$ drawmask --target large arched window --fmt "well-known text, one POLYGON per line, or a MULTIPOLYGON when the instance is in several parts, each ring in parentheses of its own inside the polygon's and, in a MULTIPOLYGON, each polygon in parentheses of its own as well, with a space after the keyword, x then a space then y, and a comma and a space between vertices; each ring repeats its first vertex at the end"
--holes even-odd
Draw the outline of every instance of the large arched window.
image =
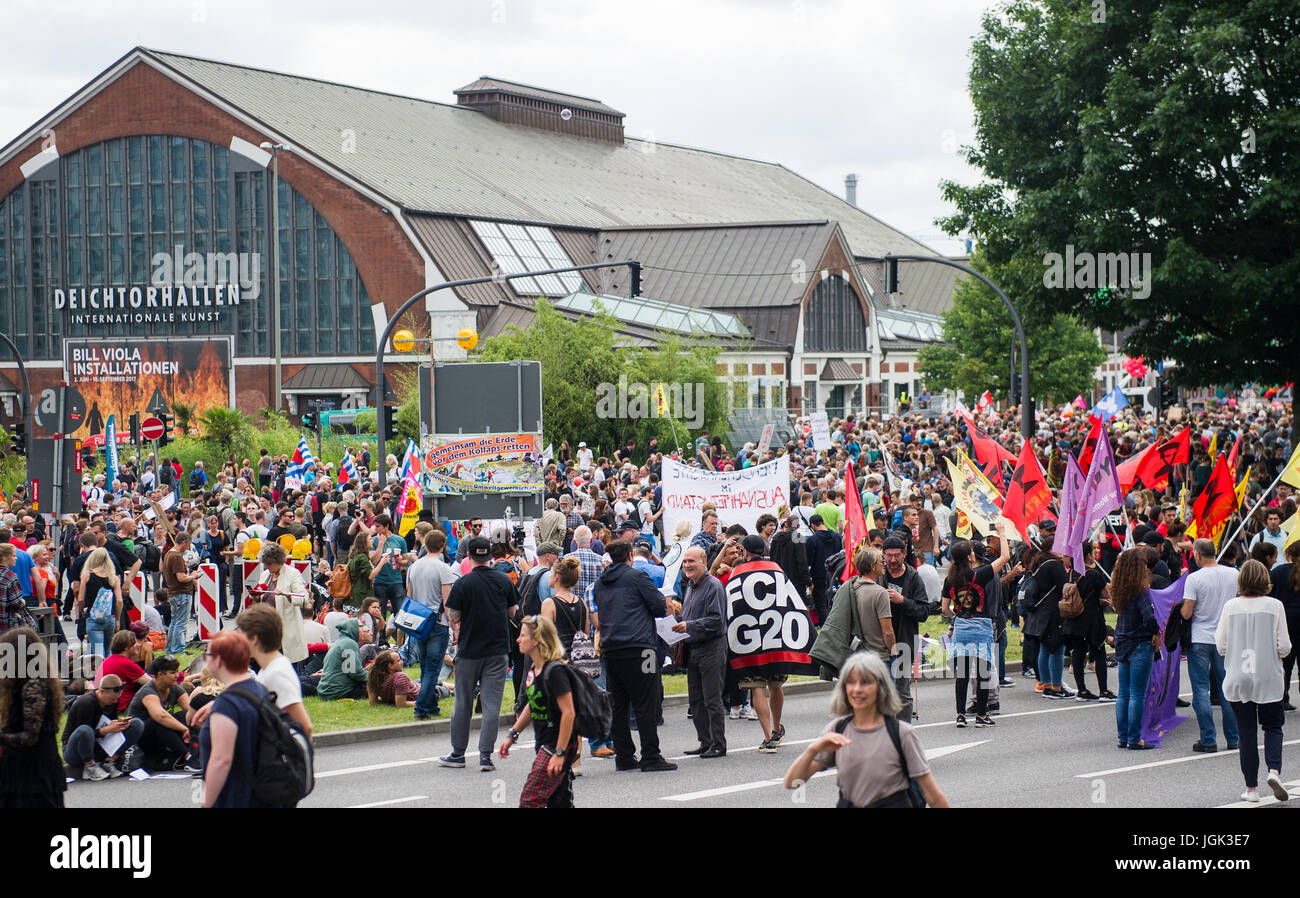
MULTIPOLYGON (((237 357, 270 356, 269 328, 270 274, 266 231, 268 171, 221 146, 183 137, 152 135, 121 138, 81 148, 42 168, 0 202, 0 331, 11 334, 25 358, 59 359, 61 337, 128 337, 234 335, 237 357), (158 254, 175 255, 178 245, 181 253, 249 253, 244 271, 260 280, 256 291, 242 290, 240 302, 212 321, 89 324, 55 307, 54 291, 142 287, 150 284, 158 254)), ((369 297, 348 251, 329 225, 305 198, 282 180, 278 195, 281 352, 284 356, 369 354, 374 352, 375 335, 369 297)))
POLYGON ((811 352, 831 351, 838 352, 866 352, 869 348, 867 325, 856 291, 846 279, 838 276, 830 276, 820 281, 815 287, 805 314, 804 350, 811 352))

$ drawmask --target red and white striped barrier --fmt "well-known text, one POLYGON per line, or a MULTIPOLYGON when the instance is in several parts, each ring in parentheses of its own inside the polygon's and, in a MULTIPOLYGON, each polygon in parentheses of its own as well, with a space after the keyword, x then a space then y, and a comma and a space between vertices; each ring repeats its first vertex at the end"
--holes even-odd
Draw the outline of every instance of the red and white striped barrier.
MULTIPOLYGON (((241 609, 251 606, 250 588, 256 585, 262 578, 264 569, 260 561, 252 560, 242 560, 243 570, 243 578, 240 605, 241 609)), ((312 565, 311 560, 300 560, 290 559, 287 563, 302 574, 304 581, 310 584, 312 575, 312 565)), ((310 585, 308 594, 310 598, 310 585)))
POLYGON ((200 640, 210 640, 220 632, 218 586, 219 582, 217 566, 211 563, 201 563, 197 569, 197 614, 200 640))
POLYGON ((128 591, 134 607, 138 609, 145 607, 147 594, 145 575, 139 571, 130 581, 128 591))

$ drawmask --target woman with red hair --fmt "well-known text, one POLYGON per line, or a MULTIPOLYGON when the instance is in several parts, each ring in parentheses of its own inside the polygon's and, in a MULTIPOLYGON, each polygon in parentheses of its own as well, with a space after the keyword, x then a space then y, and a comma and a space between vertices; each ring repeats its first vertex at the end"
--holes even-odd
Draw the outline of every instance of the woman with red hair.
POLYGON ((225 688, 211 705, 211 711, 200 733, 200 745, 204 784, 203 807, 265 807, 253 795, 254 782, 250 773, 254 769, 260 717, 258 704, 240 693, 250 693, 260 700, 267 695, 248 668, 251 651, 247 638, 238 631, 222 631, 211 641, 204 655, 207 673, 215 677, 225 688))

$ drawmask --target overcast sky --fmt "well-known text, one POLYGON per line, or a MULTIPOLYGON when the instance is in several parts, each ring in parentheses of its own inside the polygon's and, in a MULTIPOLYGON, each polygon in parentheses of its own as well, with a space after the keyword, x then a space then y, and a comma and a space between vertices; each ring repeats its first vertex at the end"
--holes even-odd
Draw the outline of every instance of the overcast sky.
POLYGON ((208 0, 8 0, 5 51, 0 57, 0 146, 8 142, 135 45, 303 75, 452 103, 452 90, 484 74, 601 99, 626 114, 626 134, 778 162, 842 196, 847 172, 857 173, 859 206, 942 252, 960 252, 963 244, 943 238, 932 220, 951 211, 939 196, 938 182, 946 177, 972 184, 978 175, 956 156, 956 148, 973 140, 973 112, 967 93, 968 51, 987 0, 561 0, 468 0, 407 3, 208 0))

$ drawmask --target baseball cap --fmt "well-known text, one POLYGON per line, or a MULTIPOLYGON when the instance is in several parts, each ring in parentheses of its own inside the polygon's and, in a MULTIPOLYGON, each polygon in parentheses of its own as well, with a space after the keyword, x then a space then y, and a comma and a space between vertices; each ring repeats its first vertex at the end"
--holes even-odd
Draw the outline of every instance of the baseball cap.
POLYGON ((906 545, 900 537, 896 536, 887 536, 882 543, 882 550, 896 549, 901 550, 906 549, 906 545))
POLYGON ((547 541, 540 544, 537 548, 538 555, 549 554, 562 554, 562 548, 556 543, 552 541, 547 541))
POLYGON ((579 448, 586 448, 587 446, 588 445, 584 442, 580 442, 579 444, 579 448))
POLYGON ((755 555, 763 555, 766 550, 766 544, 762 537, 755 534, 751 534, 744 537, 742 541, 742 546, 746 552, 755 555))
POLYGON ((634 548, 639 548, 652 549, 653 545, 650 539, 644 536, 640 536, 633 540, 632 544, 634 548))
POLYGON ((471 538, 467 544, 467 553, 470 557, 484 559, 490 557, 491 553, 491 545, 487 539, 480 536, 471 538))
POLYGON ((616 534, 620 534, 628 532, 636 533, 640 532, 640 528, 634 525, 632 525, 626 520, 616 528, 616 534))

